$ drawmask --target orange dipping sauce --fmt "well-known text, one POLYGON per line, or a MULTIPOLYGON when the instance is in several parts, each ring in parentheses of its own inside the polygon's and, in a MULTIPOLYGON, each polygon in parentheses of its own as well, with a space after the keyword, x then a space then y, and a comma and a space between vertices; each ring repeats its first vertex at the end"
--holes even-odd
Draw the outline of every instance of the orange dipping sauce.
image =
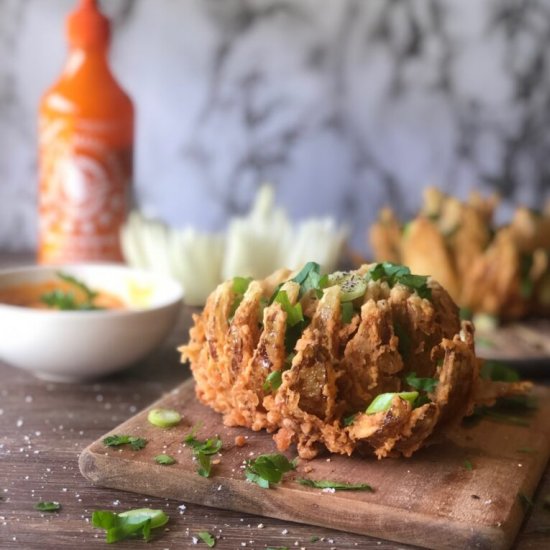
MULTIPOLYGON (((65 311, 56 307, 48 305, 41 300, 42 296, 53 291, 61 291, 73 295, 77 304, 82 304, 87 302, 87 297, 84 291, 62 280, 52 280, 41 283, 29 283, 16 285, 0 289, 0 303, 10 305, 38 309, 43 309, 55 311, 65 311)), ((126 305, 119 297, 111 293, 97 289, 93 289, 97 294, 93 301, 93 305, 97 308, 101 309, 116 310, 125 309, 126 305)), ((87 311, 85 310, 71 310, 74 311, 87 311)))

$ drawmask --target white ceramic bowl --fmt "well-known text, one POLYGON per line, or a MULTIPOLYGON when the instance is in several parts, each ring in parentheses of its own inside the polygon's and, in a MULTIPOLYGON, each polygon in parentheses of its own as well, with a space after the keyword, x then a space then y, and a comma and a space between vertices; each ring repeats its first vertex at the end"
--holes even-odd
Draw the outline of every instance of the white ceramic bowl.
POLYGON ((77 381, 95 378, 114 372, 144 357, 158 346, 174 326, 181 309, 182 292, 180 284, 164 276, 115 264, 76 264, 57 266, 33 266, 0 271, 0 289, 24 283, 37 283, 55 279, 57 271, 66 272, 85 282, 90 288, 107 291, 120 297, 129 308, 121 310, 73 311, 46 310, 0 304, 0 359, 9 364, 31 371, 39 377, 56 381, 77 381))

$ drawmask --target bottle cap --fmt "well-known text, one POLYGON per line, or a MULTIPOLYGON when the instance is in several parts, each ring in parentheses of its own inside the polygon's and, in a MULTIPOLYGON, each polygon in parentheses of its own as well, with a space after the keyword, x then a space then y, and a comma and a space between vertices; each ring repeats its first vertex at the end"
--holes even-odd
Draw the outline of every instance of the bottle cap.
POLYGON ((72 47, 83 48, 103 46, 108 46, 110 38, 110 24, 108 18, 103 15, 98 8, 96 0, 80 0, 79 4, 75 10, 68 15, 66 28, 69 43, 72 47))

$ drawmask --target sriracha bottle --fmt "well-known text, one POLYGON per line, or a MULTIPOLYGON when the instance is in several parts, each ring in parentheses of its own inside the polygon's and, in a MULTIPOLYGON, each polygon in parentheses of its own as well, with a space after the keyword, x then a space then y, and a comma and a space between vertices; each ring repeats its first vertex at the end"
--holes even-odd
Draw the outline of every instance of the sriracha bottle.
POLYGON ((68 58, 60 79, 43 96, 40 107, 39 134, 39 226, 38 261, 42 263, 58 263, 84 261, 122 261, 122 255, 119 240, 119 232, 127 214, 131 183, 134 125, 134 112, 131 100, 114 78, 108 63, 108 52, 110 37, 110 25, 108 19, 99 11, 95 0, 81 0, 77 8, 67 19, 67 36, 70 48, 68 58))

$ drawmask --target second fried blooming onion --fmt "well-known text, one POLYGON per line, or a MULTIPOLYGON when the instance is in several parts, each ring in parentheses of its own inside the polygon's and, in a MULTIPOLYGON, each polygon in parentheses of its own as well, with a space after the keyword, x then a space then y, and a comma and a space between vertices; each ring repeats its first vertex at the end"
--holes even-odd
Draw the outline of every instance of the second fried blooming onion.
POLYGON ((198 399, 223 415, 225 425, 272 431, 278 449, 283 451, 296 443, 300 458, 314 458, 324 447, 331 452, 344 454, 373 452, 378 457, 411 455, 435 435, 454 426, 478 404, 492 405, 498 396, 524 393, 529 387, 528 383, 496 384, 479 378, 479 361, 475 357, 472 323, 460 321, 457 307, 447 292, 433 279, 411 274, 408 268, 390 263, 363 265, 357 271, 321 276, 317 264, 309 263, 296 275, 284 269, 263 280, 254 281, 238 278, 221 284, 209 297, 202 313, 194 316, 189 343, 180 348, 183 360, 190 360, 198 399))

